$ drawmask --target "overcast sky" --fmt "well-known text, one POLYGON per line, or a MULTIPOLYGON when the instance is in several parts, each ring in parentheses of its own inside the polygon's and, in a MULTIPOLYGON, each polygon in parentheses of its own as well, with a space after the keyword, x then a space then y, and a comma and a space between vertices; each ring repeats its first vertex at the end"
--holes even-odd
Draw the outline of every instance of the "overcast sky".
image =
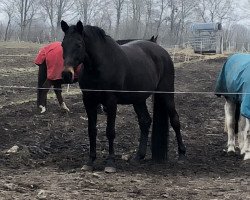
POLYGON ((242 19, 239 23, 243 24, 249 27, 250 27, 250 17, 249 18, 248 16, 247 18, 246 16, 248 12, 249 14, 249 16, 250 16, 250 12, 249 7, 250 7, 250 3, 248 3, 248 0, 238 0, 238 1, 240 5, 239 7, 241 8, 237 11, 238 15, 243 17, 244 15, 245 17, 245 19, 242 19))

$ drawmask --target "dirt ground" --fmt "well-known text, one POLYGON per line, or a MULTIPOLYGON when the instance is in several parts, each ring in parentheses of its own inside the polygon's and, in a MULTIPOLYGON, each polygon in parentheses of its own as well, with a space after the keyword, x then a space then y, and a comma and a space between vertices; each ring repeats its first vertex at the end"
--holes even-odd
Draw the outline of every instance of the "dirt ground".
MULTIPOLYGON (((150 159, 150 143, 146 159, 137 167, 126 160, 137 149, 139 130, 132 106, 119 106, 116 125, 117 137, 115 141, 117 173, 113 174, 105 174, 103 171, 108 148, 105 133, 105 115, 98 116, 98 134, 97 149, 98 157, 93 174, 81 171, 81 167, 88 157, 87 118, 77 85, 71 86, 69 92, 64 91, 65 102, 70 109, 70 113, 66 113, 60 110, 53 93, 51 91, 46 114, 39 114, 36 108, 36 89, 12 88, 2 86, 14 86, 37 87, 37 67, 31 64, 38 49, 38 45, 24 44, 20 45, 0 43, 0 139, 0 199, 50 199, 135 199, 215 199, 250 199, 250 163, 244 162, 241 156, 229 156, 222 150, 226 148, 227 137, 223 132, 223 98, 217 98, 213 93, 197 94, 176 94, 176 106, 179 113, 182 127, 182 132, 187 148, 187 154, 188 160, 183 164, 177 163, 177 145, 172 128, 170 133, 169 161, 165 164, 153 164, 150 159), (7 152, 14 146, 18 147, 17 151, 13 153, 7 152)), ((225 58, 207 60, 195 59, 187 63, 176 64, 176 91, 184 92, 213 92, 216 77, 225 58)))

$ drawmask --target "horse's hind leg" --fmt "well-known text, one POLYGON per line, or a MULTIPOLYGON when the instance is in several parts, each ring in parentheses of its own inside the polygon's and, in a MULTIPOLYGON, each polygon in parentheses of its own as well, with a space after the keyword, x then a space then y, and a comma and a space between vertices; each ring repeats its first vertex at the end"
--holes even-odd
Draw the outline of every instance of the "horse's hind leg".
POLYGON ((236 104, 229 100, 226 100, 225 107, 224 105, 225 111, 225 116, 227 129, 228 137, 228 142, 227 144, 228 148, 227 152, 230 153, 235 152, 235 129, 234 131, 235 125, 235 114, 236 104))
POLYGON ((150 115, 147 108, 146 102, 141 103, 143 104, 137 104, 133 105, 138 118, 138 120, 141 132, 140 136, 139 147, 135 158, 136 160, 140 160, 145 158, 147 146, 149 130, 152 122, 150 115))
POLYGON ((106 104, 105 102, 107 114, 107 122, 106 133, 109 143, 109 154, 105 168, 105 172, 109 173, 113 173, 116 172, 115 161, 114 141, 116 134, 115 129, 115 125, 117 109, 117 103, 116 99, 112 94, 109 99, 108 97, 106 104))
POLYGON ((239 123, 238 128, 238 141, 240 152, 240 153, 242 156, 245 152, 245 134, 247 131, 248 127, 247 126, 247 122, 246 124, 247 119, 241 115, 240 116, 239 122, 238 125, 239 123))
POLYGON ((240 151, 241 155, 244 155, 244 160, 250 160, 250 128, 250 120, 242 116, 240 118, 239 128, 238 139, 240 151))
POLYGON ((47 94, 49 90, 50 89, 52 84, 50 80, 47 79, 43 85, 42 88, 43 88, 41 92, 40 101, 40 103, 39 108, 41 109, 41 113, 47 112, 46 111, 46 106, 47 94))
MULTIPOLYGON (((38 75, 38 82, 37 97, 37 106, 38 108, 41 104, 42 106, 42 100, 41 100, 43 93, 43 86, 47 78, 47 69, 45 61, 44 63, 40 64, 42 65, 37 65, 39 66, 38 75)), ((46 98, 44 103, 45 105, 46 107, 46 98)))
POLYGON ((172 126, 175 132, 178 145, 178 148, 179 160, 182 160, 186 158, 186 148, 183 141, 180 129, 180 123, 179 116, 175 108, 174 97, 174 95, 173 94, 169 94, 166 96, 167 108, 169 114, 171 126, 172 126))
POLYGON ((61 108, 67 111, 69 111, 69 108, 68 108, 63 100, 62 93, 62 87, 61 80, 57 80, 53 82, 54 87, 54 91, 56 95, 58 101, 61 108))
POLYGON ((244 134, 244 154, 245 152, 244 160, 250 160, 250 120, 248 119, 246 119, 246 130, 244 132, 245 136, 244 134))

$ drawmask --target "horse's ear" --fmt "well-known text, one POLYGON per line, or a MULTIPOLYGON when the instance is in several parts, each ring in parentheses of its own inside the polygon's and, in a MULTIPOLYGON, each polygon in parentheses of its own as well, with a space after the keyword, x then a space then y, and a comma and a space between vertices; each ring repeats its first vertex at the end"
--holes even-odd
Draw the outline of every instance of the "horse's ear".
POLYGON ((76 25, 77 29, 80 33, 83 33, 83 29, 84 29, 83 25, 81 21, 78 21, 76 25))
POLYGON ((66 33, 67 32, 69 28, 68 24, 64 21, 62 19, 61 23, 61 27, 64 33, 66 33))
POLYGON ((151 42, 152 40, 152 43, 155 39, 153 35, 150 39, 151 42))
POLYGON ((156 43, 158 38, 158 34, 154 39, 155 44, 156 43))

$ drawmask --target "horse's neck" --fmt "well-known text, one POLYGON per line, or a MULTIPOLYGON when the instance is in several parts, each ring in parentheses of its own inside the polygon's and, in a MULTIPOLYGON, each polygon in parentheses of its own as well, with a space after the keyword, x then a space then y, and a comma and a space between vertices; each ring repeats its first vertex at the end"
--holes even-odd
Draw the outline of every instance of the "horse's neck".
MULTIPOLYGON (((98 65, 102 63, 104 57, 105 58, 112 58, 112 51, 114 51, 114 48, 112 48, 112 43, 111 43, 108 41, 105 42, 101 41, 95 41, 91 43, 89 43, 86 47, 88 55, 92 62, 92 64, 96 64, 98 65)), ((106 39, 109 40, 109 39, 110 38, 106 39)))

